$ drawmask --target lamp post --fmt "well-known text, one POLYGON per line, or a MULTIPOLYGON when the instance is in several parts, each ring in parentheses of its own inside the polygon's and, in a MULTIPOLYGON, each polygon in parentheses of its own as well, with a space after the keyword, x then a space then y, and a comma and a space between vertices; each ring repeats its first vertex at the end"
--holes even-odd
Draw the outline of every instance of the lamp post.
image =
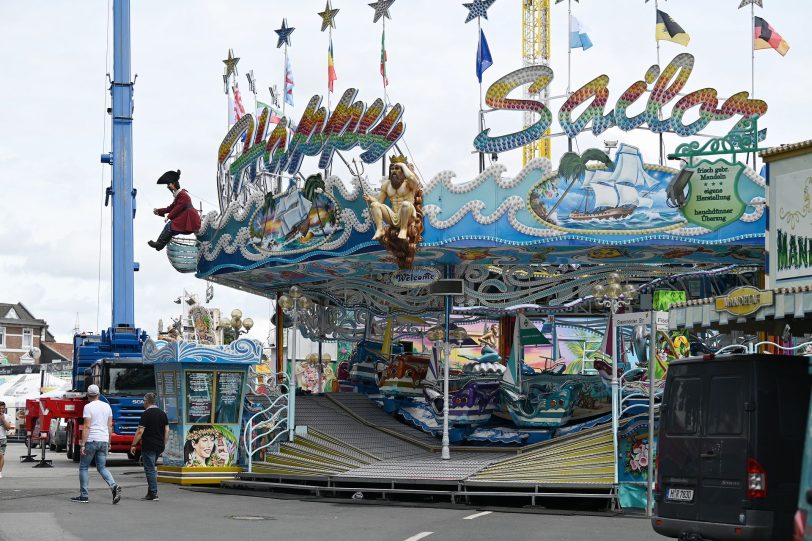
POLYGON ((434 343, 437 350, 442 343, 443 359, 443 429, 441 458, 444 460, 450 459, 449 422, 448 423, 449 411, 449 374, 451 347, 451 340, 461 344, 468 336, 466 330, 461 327, 450 329, 447 336, 444 328, 438 325, 432 328, 426 333, 426 337, 434 343))
POLYGON ((240 309, 234 309, 231 313, 231 318, 229 322, 229 326, 234 333, 234 340, 238 339, 242 335, 248 333, 254 325, 252 318, 248 318, 242 319, 243 314, 240 309))
POLYGON ((296 384, 295 373, 296 351, 296 334, 298 330, 298 318, 300 314, 305 312, 311 308, 313 303, 308 298, 304 296, 301 290, 298 286, 292 286, 287 294, 281 296, 278 300, 279 305, 285 313, 292 316, 293 324, 292 328, 293 332, 293 337, 291 345, 291 361, 288 366, 288 417, 287 421, 289 436, 289 441, 294 441, 295 425, 295 398, 296 384))
POLYGON ((596 284, 592 291, 595 303, 609 309, 611 314, 609 327, 606 332, 611 332, 612 350, 611 383, 612 405, 612 429, 613 433, 614 467, 613 475, 614 483, 618 484, 617 451, 618 447, 617 436, 619 425, 619 383, 617 371, 618 359, 617 334, 614 322, 614 316, 621 307, 628 307, 631 303, 636 292, 635 287, 629 284, 621 286, 621 276, 614 272, 608 275, 606 285, 596 284))

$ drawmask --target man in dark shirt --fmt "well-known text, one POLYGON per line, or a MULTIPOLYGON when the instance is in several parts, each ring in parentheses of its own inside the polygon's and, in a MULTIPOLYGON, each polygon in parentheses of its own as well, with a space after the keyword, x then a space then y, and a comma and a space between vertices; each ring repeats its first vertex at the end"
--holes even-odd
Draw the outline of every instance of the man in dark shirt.
POLYGON ((149 491, 142 500, 158 501, 156 464, 158 456, 163 452, 169 437, 169 431, 168 420, 165 412, 155 405, 156 397, 155 393, 148 393, 144 396, 145 410, 140 419, 139 426, 133 440, 130 454, 135 454, 136 447, 141 441, 141 454, 149 491))

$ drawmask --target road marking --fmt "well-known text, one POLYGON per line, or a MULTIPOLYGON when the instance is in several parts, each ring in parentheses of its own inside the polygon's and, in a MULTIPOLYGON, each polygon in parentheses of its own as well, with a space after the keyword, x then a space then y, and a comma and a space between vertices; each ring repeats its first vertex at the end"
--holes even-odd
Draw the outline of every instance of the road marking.
POLYGON ((462 519, 466 520, 470 520, 486 515, 493 513, 490 511, 484 511, 471 515, 467 516, 462 519))
POLYGON ((433 532, 422 532, 406 539, 405 541, 417 541, 426 537, 433 534, 433 532))

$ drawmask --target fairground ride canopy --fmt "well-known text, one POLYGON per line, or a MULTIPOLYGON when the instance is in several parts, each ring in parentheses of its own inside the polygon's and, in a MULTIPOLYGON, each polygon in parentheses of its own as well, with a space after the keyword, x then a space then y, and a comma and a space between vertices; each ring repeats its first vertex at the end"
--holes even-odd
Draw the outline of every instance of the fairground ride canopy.
POLYGON ((462 309, 496 312, 520 305, 542 306, 548 312, 565 311, 588 296, 592 284, 619 270, 624 280, 642 288, 676 276, 752 271, 764 263, 765 180, 742 163, 706 159, 687 168, 691 179, 675 193, 676 169, 646 164, 637 148, 621 144, 610 167, 588 168, 583 175, 571 179, 558 174, 546 158, 532 161, 514 177, 505 177, 505 166, 495 164, 470 181, 456 182, 453 172, 441 172, 423 185, 423 236, 412 271, 403 271, 372 235, 374 228, 363 194, 378 193, 359 175, 347 183, 334 175, 325 180, 312 176, 302 188, 291 182, 287 188, 268 191, 259 176, 246 182, 243 197, 228 204, 221 212, 208 214, 199 233, 198 277, 269 297, 294 285, 301 285, 311 294, 345 307, 364 307, 378 313, 423 313, 441 309, 441 299, 427 295, 427 285, 452 266, 453 277, 465 279, 465 295, 454 302, 462 309))

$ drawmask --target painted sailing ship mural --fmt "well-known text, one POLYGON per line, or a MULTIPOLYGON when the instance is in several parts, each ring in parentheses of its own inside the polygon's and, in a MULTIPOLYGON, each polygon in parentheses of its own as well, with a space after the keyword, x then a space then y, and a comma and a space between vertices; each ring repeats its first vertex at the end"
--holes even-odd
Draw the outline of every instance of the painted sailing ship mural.
POLYGON ((293 182, 288 190, 278 195, 267 194, 263 204, 259 207, 250 221, 249 233, 252 241, 259 250, 268 253, 298 251, 312 249, 328 240, 339 228, 339 209, 335 199, 324 192, 325 185, 320 175, 313 175, 306 180, 302 191, 293 182))
POLYGON ((595 232, 624 230, 647 231, 655 230, 662 231, 685 225, 686 221, 679 211, 666 205, 665 188, 676 171, 669 168, 644 164, 640 150, 632 145, 621 144, 617 151, 614 162, 602 150, 590 149, 581 154, 567 153, 562 157, 558 170, 551 173, 532 189, 529 196, 530 208, 538 219, 549 226, 568 231, 586 231, 595 232), (601 163, 600 169, 587 165, 595 162, 601 163))

